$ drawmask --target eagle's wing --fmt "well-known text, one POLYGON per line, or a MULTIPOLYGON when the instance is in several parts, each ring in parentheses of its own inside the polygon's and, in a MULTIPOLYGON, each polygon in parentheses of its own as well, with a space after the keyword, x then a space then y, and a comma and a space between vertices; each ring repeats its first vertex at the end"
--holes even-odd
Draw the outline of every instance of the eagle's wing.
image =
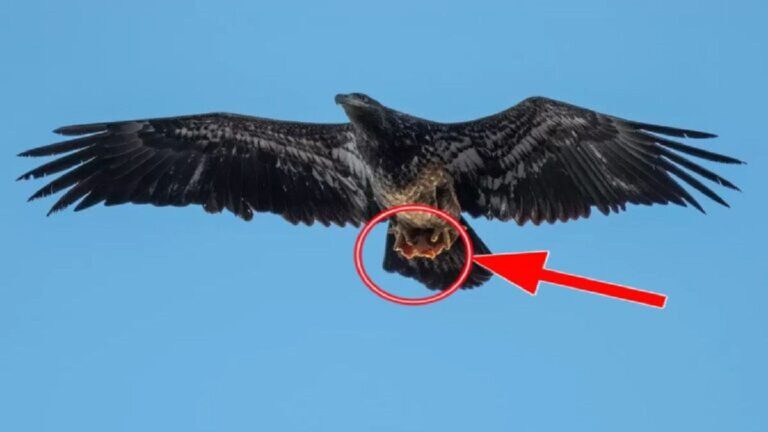
POLYGON ((514 219, 518 224, 563 221, 589 216, 591 207, 595 207, 605 214, 624 210, 626 203, 651 205, 673 203, 684 206, 689 204, 702 211, 702 207, 671 175, 676 177, 720 204, 727 206, 726 202, 692 174, 697 175, 731 189, 738 189, 732 183, 683 156, 687 155, 722 163, 743 163, 736 159, 696 148, 662 137, 711 138, 712 134, 629 121, 549 99, 537 97, 528 99, 501 113, 471 122, 448 124, 436 144, 455 180, 460 206, 471 215, 505 220, 514 219))
POLYGON ((328 125, 287 122, 229 114, 214 113, 179 117, 70 126, 57 129, 56 134, 81 137, 22 152, 19 156, 58 156, 58 158, 22 175, 20 179, 36 178, 66 171, 30 197, 36 199, 70 188, 51 208, 51 214, 79 201, 76 211, 98 204, 147 203, 159 206, 201 204, 207 212, 219 212, 226 209, 246 220, 251 219, 254 211, 267 211, 280 214, 293 223, 358 224, 368 219, 369 201, 365 167, 359 159, 349 124, 328 125))

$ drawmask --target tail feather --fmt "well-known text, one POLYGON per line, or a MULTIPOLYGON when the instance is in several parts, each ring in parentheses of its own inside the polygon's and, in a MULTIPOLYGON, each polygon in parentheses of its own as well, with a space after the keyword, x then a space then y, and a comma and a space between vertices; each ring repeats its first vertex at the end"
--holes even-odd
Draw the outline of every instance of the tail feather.
MULTIPOLYGON (((406 259, 394 250, 395 238, 394 234, 388 232, 383 267, 386 271, 399 274, 416 280, 424 284, 430 289, 444 290, 449 287, 458 276, 465 263, 465 250, 462 240, 458 239, 450 250, 443 252, 434 259, 422 258, 406 259)), ((489 279, 492 275, 489 271, 473 263, 471 271, 469 276, 461 288, 473 288, 481 285, 489 279)), ((466 228, 472 242, 475 254, 488 254, 492 253, 462 217, 461 222, 466 228)))

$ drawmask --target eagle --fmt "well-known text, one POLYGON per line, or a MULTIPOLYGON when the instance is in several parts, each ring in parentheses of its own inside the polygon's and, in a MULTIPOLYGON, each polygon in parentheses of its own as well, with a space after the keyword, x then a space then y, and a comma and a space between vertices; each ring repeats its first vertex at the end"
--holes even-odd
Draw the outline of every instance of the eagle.
MULTIPOLYGON (((127 203, 179 206, 196 204, 212 214, 226 210, 249 222, 257 211, 277 213, 292 223, 360 226, 381 210, 404 204, 423 204, 438 208, 457 218, 470 236, 476 253, 491 253, 462 215, 533 224, 563 222, 589 217, 593 208, 606 215, 623 211, 627 204, 674 204, 704 210, 682 183, 724 206, 729 205, 701 179, 738 191, 735 185, 691 159, 741 165, 741 160, 678 142, 672 138, 709 139, 713 134, 622 119, 544 97, 532 97, 494 115, 467 122, 445 123, 426 120, 387 107, 363 93, 338 94, 334 101, 342 107, 350 122, 334 124, 292 122, 227 113, 217 113, 63 126, 53 131, 70 139, 22 152, 23 157, 55 156, 54 159, 20 176, 20 180, 61 174, 33 194, 29 201, 65 191, 51 207, 49 215, 76 203, 75 212, 103 203, 108 206, 127 203)), ((432 215, 418 212, 398 214, 389 221, 383 266, 385 270, 415 279, 430 289, 445 289, 456 277, 464 263, 464 246, 450 224, 432 215)), ((474 264, 463 288, 477 287, 491 277, 488 271, 474 264)))

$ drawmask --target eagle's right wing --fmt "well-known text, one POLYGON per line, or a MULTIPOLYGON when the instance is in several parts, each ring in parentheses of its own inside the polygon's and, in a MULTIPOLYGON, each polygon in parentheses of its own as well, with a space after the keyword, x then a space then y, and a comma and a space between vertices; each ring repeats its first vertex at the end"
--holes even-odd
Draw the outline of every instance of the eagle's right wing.
POLYGON ((370 208, 366 168, 359 158, 349 124, 311 124, 279 121, 238 115, 214 113, 179 117, 71 126, 57 129, 58 134, 82 137, 22 152, 20 156, 58 156, 58 158, 22 175, 20 179, 37 178, 66 171, 30 197, 36 199, 68 189, 52 207, 53 213, 77 202, 76 211, 98 204, 149 203, 158 206, 200 204, 209 212, 219 212, 226 209, 248 221, 254 212, 265 211, 280 214, 293 223, 358 224, 368 219, 370 208))

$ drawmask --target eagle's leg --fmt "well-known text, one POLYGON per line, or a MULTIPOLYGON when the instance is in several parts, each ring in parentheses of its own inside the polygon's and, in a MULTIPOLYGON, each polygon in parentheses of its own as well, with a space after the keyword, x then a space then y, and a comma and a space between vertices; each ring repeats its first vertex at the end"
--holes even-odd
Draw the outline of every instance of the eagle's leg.
MULTIPOLYGON (((456 233, 449 223, 436 216, 424 213, 415 212, 399 215, 391 221, 391 232, 395 237, 394 249, 406 259, 421 258, 433 259, 445 251, 450 249, 458 237, 456 233)), ((451 182, 444 171, 427 171, 423 178, 412 187, 406 200, 396 194, 398 199, 392 201, 396 204, 411 202, 422 203, 438 208, 456 217, 462 212, 455 191, 451 182)))
POLYGON ((395 225, 392 231, 395 236, 395 242, 394 249, 401 255, 407 259, 411 259, 419 257, 433 259, 446 250, 450 249, 457 237, 452 227, 441 226, 428 229, 410 228, 403 227, 399 225, 395 225))

